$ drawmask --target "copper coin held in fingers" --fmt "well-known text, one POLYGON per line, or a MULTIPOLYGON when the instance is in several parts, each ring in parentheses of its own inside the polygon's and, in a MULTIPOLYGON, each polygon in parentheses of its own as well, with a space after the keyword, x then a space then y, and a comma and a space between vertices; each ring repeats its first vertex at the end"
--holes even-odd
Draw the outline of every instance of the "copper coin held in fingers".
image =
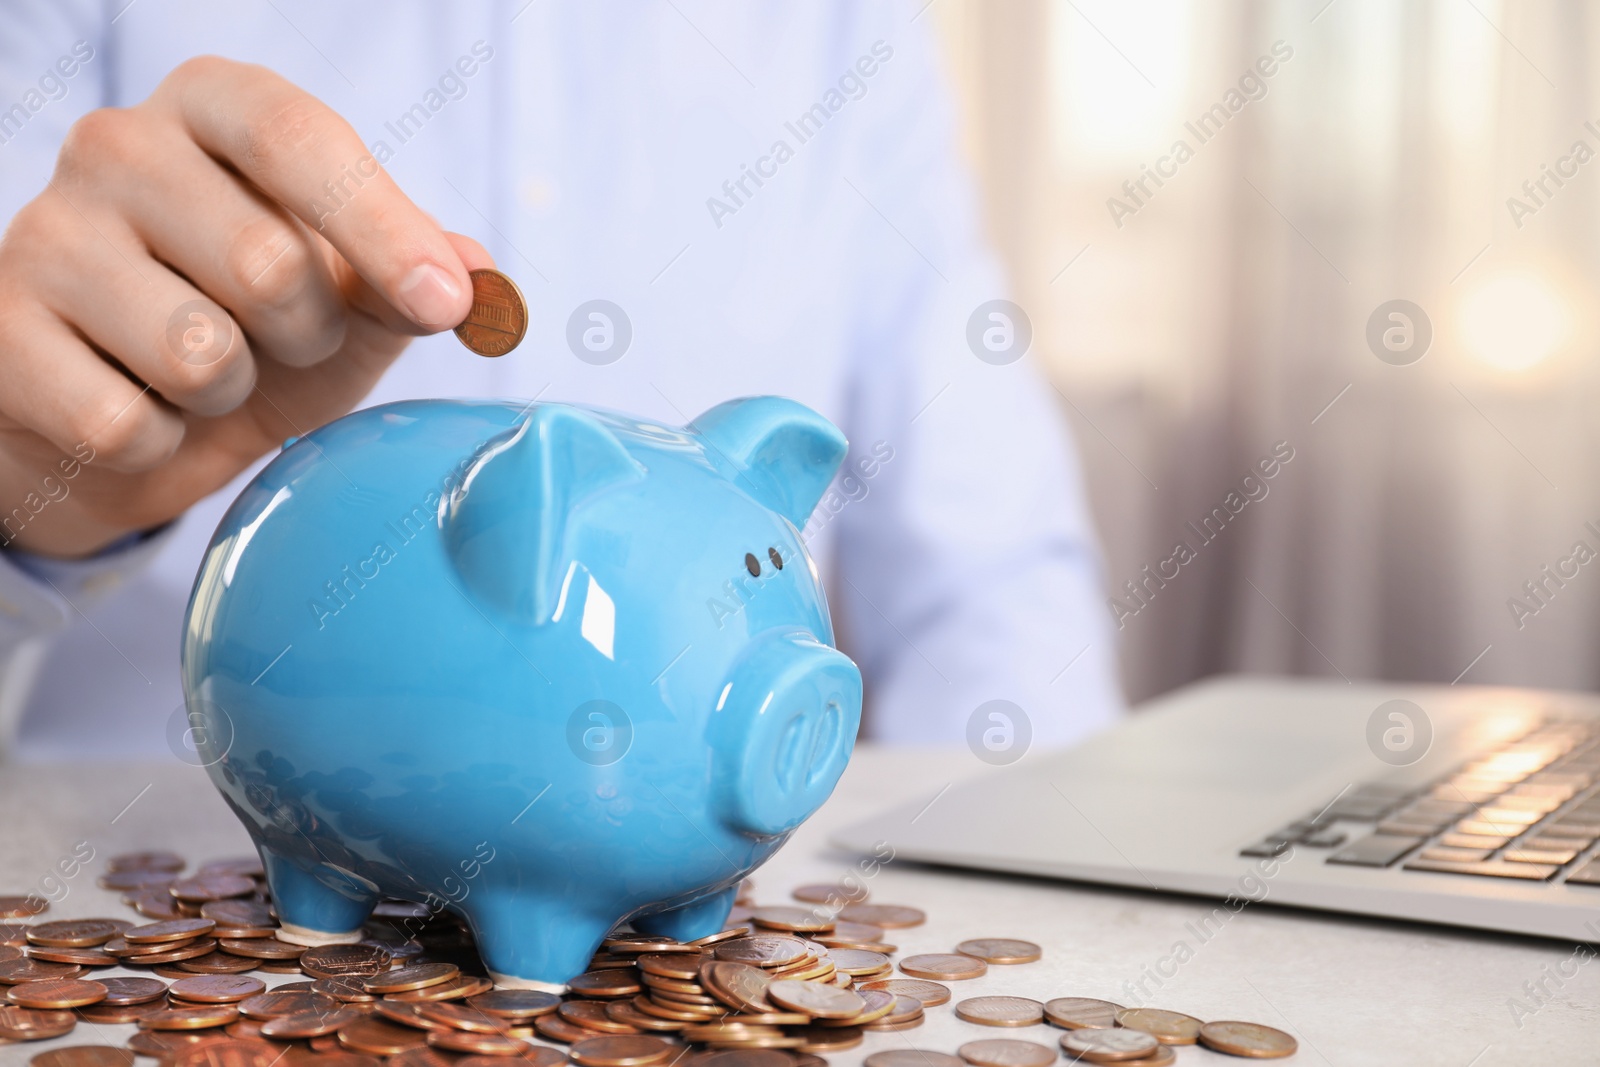
POLYGON ((1065 997, 1049 1000, 1044 1006, 1046 1020, 1053 1025, 1066 1029, 1102 1029, 1115 1027, 1117 1013, 1123 1010, 1122 1006, 1109 1001, 1082 997, 1065 997))
POLYGON ((1027 1026, 1042 1023, 1044 1019, 1044 1005, 1031 999, 1009 996, 988 996, 967 999, 958 1003, 955 1008, 956 1015, 966 1021, 990 1026, 1009 1027, 1027 1026))
POLYGON ((1297 1040, 1287 1033, 1264 1025, 1235 1021, 1217 1021, 1204 1024, 1199 1033, 1199 1041, 1211 1049, 1237 1056, 1256 1058, 1282 1058, 1293 1054, 1297 1049, 1297 1040))
POLYGON ((902 972, 915 978, 943 981, 974 979, 986 973, 987 965, 981 960, 960 954, 921 954, 907 957, 900 961, 899 967, 902 972))
POLYGON ((526 332, 528 318, 525 300, 516 284, 505 274, 493 269, 478 269, 469 272, 473 288, 473 303, 467 318, 454 329, 455 334, 464 345, 481 356, 496 357, 509 353, 520 343, 526 332))
POLYGON ((55 1049, 35 1055, 29 1062, 31 1067, 132 1067, 135 1053, 130 1049, 101 1045, 84 1045, 55 1049))
POLYGON ((991 965, 1011 965, 1038 961, 1042 956, 1042 950, 1039 945, 1028 941, 997 938, 984 938, 965 941, 957 945, 957 952, 980 959, 991 965))
POLYGON ((1116 1013, 1115 1019, 1117 1026, 1142 1031, 1151 1035, 1164 1045, 1191 1045, 1198 1041, 1203 1023, 1197 1018, 1176 1012, 1150 1008, 1127 1008, 1116 1013))

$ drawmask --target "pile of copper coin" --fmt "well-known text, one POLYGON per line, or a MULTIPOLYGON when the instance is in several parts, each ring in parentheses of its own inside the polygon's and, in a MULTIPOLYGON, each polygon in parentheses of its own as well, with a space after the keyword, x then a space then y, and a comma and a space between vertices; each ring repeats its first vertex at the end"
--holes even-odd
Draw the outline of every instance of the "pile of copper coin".
MULTIPOLYGON (((815 884, 794 890, 797 905, 758 906, 742 895, 722 932, 688 943, 621 930, 605 940, 585 973, 574 978, 566 995, 494 987, 478 958, 470 933, 454 915, 400 900, 380 903, 359 943, 308 948, 280 940, 260 864, 252 858, 210 863, 185 876, 182 856, 149 852, 113 857, 99 883, 118 891, 142 919, 40 919, 48 904, 38 898, 0 897, 0 1043, 60 1038, 82 1024, 95 1043, 53 1048, 32 1058, 33 1067, 130 1067, 136 1054, 176 1067, 506 1067, 514 1060, 602 1067, 826 1067, 825 1054, 858 1047, 867 1032, 908 1031, 953 998, 948 984, 1041 959, 1040 946, 1020 939, 986 938, 962 942, 950 952, 895 957, 894 931, 926 922, 915 907, 869 903, 862 888, 815 884), (138 1027, 124 1042, 105 1028, 121 1024, 138 1027)), ((1046 1067, 1064 1053, 1069 1060, 1148 1067, 1175 1062, 1173 1046, 1198 1044, 1237 1056, 1277 1059, 1297 1050, 1291 1035, 1256 1023, 1202 1020, 1181 1013, 1075 996, 1039 1001, 1013 995, 960 999, 949 1010, 970 1025, 1009 1028, 1049 1024, 1064 1030, 1057 1045, 1001 1037, 969 1041, 952 1054, 908 1047, 868 1054, 865 1067, 1046 1067)))

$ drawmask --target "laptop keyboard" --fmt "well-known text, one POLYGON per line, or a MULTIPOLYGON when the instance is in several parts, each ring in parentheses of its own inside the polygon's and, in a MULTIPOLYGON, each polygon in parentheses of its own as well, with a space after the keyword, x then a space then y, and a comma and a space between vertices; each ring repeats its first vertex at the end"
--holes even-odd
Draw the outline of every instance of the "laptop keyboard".
POLYGON ((1560 720, 1544 722, 1519 738, 1478 757, 1438 781, 1415 788, 1375 782, 1348 789, 1318 811, 1241 850, 1246 857, 1277 857, 1292 848, 1327 849, 1326 863, 1533 881, 1600 887, 1600 858, 1588 853, 1600 836, 1600 722, 1560 720))

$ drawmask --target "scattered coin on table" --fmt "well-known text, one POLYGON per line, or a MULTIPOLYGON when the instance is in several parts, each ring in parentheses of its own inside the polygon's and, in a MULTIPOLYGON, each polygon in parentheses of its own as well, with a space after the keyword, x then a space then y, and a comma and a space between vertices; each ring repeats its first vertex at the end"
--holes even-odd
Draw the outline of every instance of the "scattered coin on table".
POLYGON ((956 946, 957 953, 972 956, 992 965, 1011 965, 1033 962, 1042 958, 1042 948, 1033 942, 1013 939, 983 938, 964 941, 956 946))
POLYGON ((1155 1037, 1138 1030, 1085 1028, 1068 1032, 1060 1038, 1059 1044, 1068 1055, 1095 1063, 1106 1063, 1130 1060, 1155 1054, 1161 1046, 1155 1037))
MULTIPOLYGON (((99 879, 147 922, 104 917, 38 920, 34 914, 0 920, 0 1041, 40 1040, 70 1033, 75 1023, 138 1025, 124 1048, 84 1044, 43 1053, 32 1067, 128 1067, 133 1053, 155 1057, 165 1067, 556 1067, 569 1059, 580 1067, 664 1067, 697 1049, 682 1067, 828 1067, 826 1058, 891 1033, 906 1046, 869 1051, 867 1067, 1049 1067, 1056 1053, 1045 1044, 1001 1038, 966 1041, 957 1055, 914 1048, 896 1033, 924 1026, 928 1012, 952 1000, 944 981, 964 980, 1042 956, 1039 944, 1011 937, 962 940, 956 950, 899 957, 885 930, 921 925, 928 917, 914 906, 865 904, 865 889, 819 883, 798 888, 793 898, 817 908, 761 903, 748 896, 748 882, 725 930, 688 942, 619 930, 607 938, 565 994, 493 987, 464 924, 450 913, 402 901, 381 901, 356 943, 311 947, 281 941, 259 862, 253 858, 209 862, 184 878, 182 856, 149 852, 113 859, 99 879)), ((1034 1001, 1030 984, 958 1001, 949 1011, 967 1024, 1023 1027, 1047 1021, 1066 1030, 1060 1046, 1079 1062, 1155 1067, 1174 1062, 1169 1043, 1201 1042, 1219 1053, 1260 1058, 1290 1055, 1297 1043, 1282 1031, 1246 1022, 1208 1022, 1161 1008, 1127 1009, 1108 1001, 1070 995, 1034 1001)))
POLYGON ((933 953, 909 956, 899 962, 899 968, 902 972, 915 978, 941 981, 966 980, 980 977, 987 972, 987 964, 976 958, 960 954, 933 953))
POLYGON ((1010 996, 986 996, 963 1000, 956 1004, 955 1011, 957 1016, 969 1022, 996 1027, 1013 1027, 1034 1025, 1044 1022, 1044 1008, 1040 1002, 1025 998, 1010 996))
POLYGON ((108 994, 106 987, 95 981, 78 979, 54 979, 22 983, 12 986, 6 996, 9 1001, 22 1007, 50 1010, 63 1010, 90 1005, 105 1000, 108 994))
POLYGON ((1290 1056, 1297 1050, 1297 1040, 1283 1031, 1263 1025, 1236 1021, 1219 1021, 1203 1024, 1198 1037, 1201 1043, 1214 1050, 1238 1056, 1257 1058, 1278 1058, 1290 1056))
POLYGON ((1147 1032, 1164 1045, 1192 1045, 1198 1041, 1202 1025, 1201 1020, 1178 1012, 1151 1008, 1127 1008, 1116 1013, 1115 1020, 1117 1026, 1147 1032))
POLYGON ((966 1043, 957 1050, 960 1058, 977 1067, 1047 1067, 1057 1059, 1057 1053, 1054 1049, 1029 1041, 1010 1039, 986 1039, 966 1043))
POLYGON ((1046 1020, 1053 1025, 1067 1029, 1096 1028, 1110 1028, 1116 1026, 1116 1014, 1123 1009, 1121 1005, 1108 1001, 1083 997, 1060 997, 1046 1002, 1044 1006, 1046 1020))

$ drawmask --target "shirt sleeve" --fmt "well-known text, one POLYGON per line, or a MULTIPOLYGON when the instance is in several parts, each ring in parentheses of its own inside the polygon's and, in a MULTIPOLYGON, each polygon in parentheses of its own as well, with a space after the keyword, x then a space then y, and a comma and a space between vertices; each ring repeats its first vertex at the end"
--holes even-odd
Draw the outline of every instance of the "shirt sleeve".
POLYGON ((0 549, 0 754, 10 749, 51 640, 72 621, 145 567, 171 536, 171 524, 149 533, 132 535, 93 557, 81 560, 56 560, 12 549, 0 549))
MULTIPOLYGON (((104 47, 104 27, 115 13, 90 0, 0 0, 0 222, 5 222, 47 186, 60 145, 73 121, 103 103, 109 58, 104 47)), ((164 532, 134 538, 87 561, 54 561, 0 548, 0 752, 9 748, 51 639, 81 610, 85 610, 129 574, 142 568, 164 540, 164 532)))
MULTIPOLYGON (((830 592, 843 643, 861 665, 867 689, 866 732, 870 737, 901 744, 967 742, 987 763, 1009 762, 1029 746, 1066 744, 1112 721, 1123 708, 1098 547, 1059 397, 1028 356, 1008 363, 983 347, 969 325, 982 305, 1008 296, 1001 272, 985 241, 972 185, 957 156, 951 109, 926 21, 897 29, 877 79, 842 172, 854 189, 862 253, 854 291, 872 296, 859 307, 844 427, 852 445, 845 467, 814 521, 832 525, 834 568, 830 592)), ((980 328, 997 321, 977 314, 980 328)))

